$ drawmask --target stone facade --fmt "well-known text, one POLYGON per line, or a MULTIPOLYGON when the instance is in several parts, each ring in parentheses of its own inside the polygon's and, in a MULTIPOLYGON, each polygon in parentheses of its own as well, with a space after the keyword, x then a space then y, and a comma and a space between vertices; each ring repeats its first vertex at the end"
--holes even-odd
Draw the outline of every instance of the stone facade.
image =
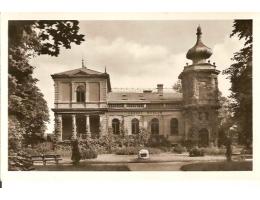
POLYGON ((55 113, 55 133, 59 141, 78 138, 97 137, 106 134, 111 130, 115 134, 119 134, 123 132, 128 135, 135 134, 142 128, 146 129, 152 134, 163 135, 174 143, 186 140, 191 140, 205 146, 212 142, 216 141, 218 134, 217 126, 218 94, 218 81, 217 77, 219 73, 215 65, 205 61, 212 55, 211 49, 205 46, 201 40, 201 30, 198 26, 197 33, 197 42, 188 52, 186 57, 192 60, 193 64, 185 66, 179 77, 182 82, 182 87, 183 93, 165 92, 162 84, 157 84, 157 91, 129 92, 112 92, 109 74, 95 71, 87 68, 83 65, 82 68, 51 75, 54 81, 55 95, 53 112, 55 113))

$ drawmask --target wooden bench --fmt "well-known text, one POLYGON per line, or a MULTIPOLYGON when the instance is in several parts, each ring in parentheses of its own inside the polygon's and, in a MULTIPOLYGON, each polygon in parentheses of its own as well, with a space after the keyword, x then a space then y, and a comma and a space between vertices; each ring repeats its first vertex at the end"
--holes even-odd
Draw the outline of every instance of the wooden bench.
POLYGON ((31 156, 31 160, 33 163, 36 162, 42 162, 44 166, 45 165, 47 165, 45 164, 49 161, 55 161, 56 164, 58 164, 60 160, 62 160, 61 156, 59 155, 51 154, 47 154, 49 155, 43 155, 31 156))
POLYGON ((252 160, 253 158, 252 154, 241 153, 239 152, 234 152, 233 154, 232 152, 232 157, 236 158, 234 159, 243 160, 252 160))
POLYGON ((241 154, 241 159, 244 160, 252 160, 253 159, 253 155, 251 154, 241 154))

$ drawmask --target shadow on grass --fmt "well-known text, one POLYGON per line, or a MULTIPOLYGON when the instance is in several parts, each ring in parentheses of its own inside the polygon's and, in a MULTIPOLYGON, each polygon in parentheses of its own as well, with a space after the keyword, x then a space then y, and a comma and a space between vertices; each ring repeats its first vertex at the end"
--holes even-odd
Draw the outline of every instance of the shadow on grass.
POLYGON ((231 162, 210 162, 196 163, 184 165, 181 168, 182 171, 252 171, 252 162, 248 161, 233 161, 231 162))
POLYGON ((55 165, 39 166, 35 166, 35 170, 38 171, 130 171, 130 169, 126 166, 128 165, 120 165, 106 164, 108 165, 92 164, 80 163, 80 164, 76 166, 72 165, 55 165))

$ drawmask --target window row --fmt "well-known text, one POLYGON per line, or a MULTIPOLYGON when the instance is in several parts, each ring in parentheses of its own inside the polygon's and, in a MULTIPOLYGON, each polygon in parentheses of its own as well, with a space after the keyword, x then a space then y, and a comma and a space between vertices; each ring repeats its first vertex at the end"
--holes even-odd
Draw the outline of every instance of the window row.
MULTIPOLYGON (((178 135, 178 119, 174 118, 173 117, 170 121, 170 134, 173 135, 178 135)), ((153 118, 151 121, 151 134, 159 135, 159 127, 160 126, 159 121, 157 118, 153 118)), ((119 119, 116 119, 116 118, 112 120, 112 124, 113 134, 119 134, 120 132, 120 123, 119 119)), ((139 132, 139 120, 135 118, 131 121, 132 134, 138 134, 139 132)))
MULTIPOLYGON (((80 84, 80 85, 76 87, 75 93, 76 97, 76 102, 80 103, 84 103, 86 100, 86 93, 87 95, 88 94, 89 100, 90 101, 100 101, 100 86, 98 82, 90 82, 92 83, 88 83, 88 93, 87 92, 86 90, 86 86, 84 84, 80 84)), ((71 88, 70 83, 62 83, 60 87, 60 100, 65 101, 71 101, 71 88)))

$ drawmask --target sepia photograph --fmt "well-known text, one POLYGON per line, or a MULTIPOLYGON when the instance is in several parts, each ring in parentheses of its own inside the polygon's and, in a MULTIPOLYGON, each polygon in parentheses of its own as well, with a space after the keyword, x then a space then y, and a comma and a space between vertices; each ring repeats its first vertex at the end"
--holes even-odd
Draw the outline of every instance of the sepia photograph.
POLYGON ((120 19, 114 20, 50 19, 8 19, 8 171, 182 171, 186 173, 193 171, 253 171, 252 90, 253 18, 216 19, 205 19, 166 19, 146 20, 120 19))

